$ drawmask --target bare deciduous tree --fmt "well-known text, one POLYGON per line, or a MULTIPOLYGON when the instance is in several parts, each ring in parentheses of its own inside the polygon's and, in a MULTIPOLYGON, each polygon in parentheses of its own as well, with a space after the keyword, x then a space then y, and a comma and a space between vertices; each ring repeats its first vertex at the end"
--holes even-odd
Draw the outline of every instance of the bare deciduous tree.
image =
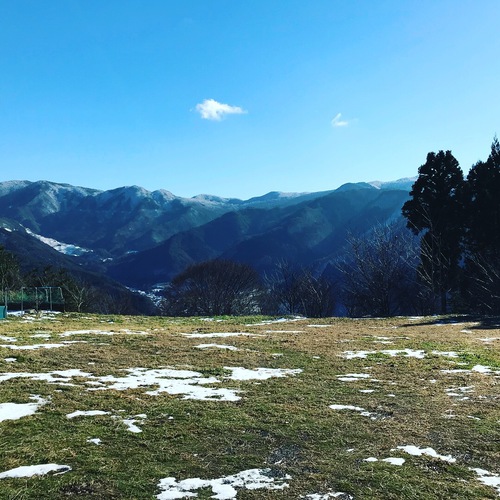
POLYGON ((261 290, 260 278, 255 270, 248 265, 227 260, 212 260, 192 265, 175 277, 165 290, 163 308, 164 312, 169 315, 231 315, 250 314, 260 312, 259 302, 261 290))
POLYGON ((418 264, 418 244, 416 238, 400 224, 379 225, 368 235, 348 238, 349 256, 336 264, 343 278, 343 298, 349 316, 389 316, 409 312, 412 308, 416 284, 416 268, 418 264))

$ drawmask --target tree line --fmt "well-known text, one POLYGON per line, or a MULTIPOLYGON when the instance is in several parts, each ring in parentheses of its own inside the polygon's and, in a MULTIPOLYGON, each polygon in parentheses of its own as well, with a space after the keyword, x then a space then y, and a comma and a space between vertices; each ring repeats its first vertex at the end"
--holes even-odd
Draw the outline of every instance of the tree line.
POLYGON ((427 161, 419 169, 419 175, 410 193, 411 199, 404 204, 402 211, 407 221, 407 227, 420 237, 420 262, 418 268, 418 278, 427 291, 436 312, 444 313, 450 310, 496 314, 500 314, 500 144, 495 136, 488 159, 475 163, 465 178, 457 160, 450 151, 427 154, 427 161))
POLYGON ((457 160, 450 151, 430 152, 418 172, 418 177, 402 210, 403 219, 376 227, 366 235, 349 236, 344 257, 319 269, 304 268, 284 260, 277 264, 273 272, 261 277, 249 265, 223 260, 215 260, 194 264, 178 275, 166 288, 161 308, 164 314, 175 315, 275 314, 299 314, 312 317, 330 316, 335 313, 351 316, 383 316, 458 312, 463 313, 500 314, 500 144, 495 136, 488 159, 475 163, 465 178, 457 160))
MULTIPOLYGON (((403 218, 376 227, 366 234, 350 236, 340 259, 314 267, 304 267, 283 259, 277 263, 272 271, 261 276, 248 264, 220 259, 193 264, 180 273, 164 288, 155 313, 176 316, 209 315, 287 314, 320 317, 337 314, 358 317, 459 312, 464 313, 500 314, 500 144, 495 136, 487 160, 476 162, 465 178, 457 160, 450 151, 431 152, 420 167, 408 201, 402 207, 403 218)), ((57 286, 63 290, 66 310, 111 313, 137 313, 130 296, 107 292, 87 281, 64 270, 47 268, 23 274, 15 257, 0 246, 0 288, 4 290, 26 287, 57 286)))
POLYGON ((8 304, 9 308, 20 308, 22 303, 24 308, 35 309, 49 306, 48 292, 44 294, 44 289, 51 287, 55 289, 60 289, 60 293, 54 293, 51 299, 54 310, 101 313, 106 314, 135 314, 139 312, 137 305, 131 296, 111 287, 106 289, 91 282, 87 279, 65 269, 49 266, 27 270, 23 270, 15 255, 0 246, 0 300, 8 304), (32 293, 37 289, 36 296, 32 293))

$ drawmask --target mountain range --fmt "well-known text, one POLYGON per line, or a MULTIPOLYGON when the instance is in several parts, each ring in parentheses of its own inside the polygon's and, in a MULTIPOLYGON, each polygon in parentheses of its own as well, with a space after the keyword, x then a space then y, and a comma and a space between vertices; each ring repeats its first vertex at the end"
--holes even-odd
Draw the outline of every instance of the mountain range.
POLYGON ((269 272, 278 261, 284 260, 319 269, 345 251, 347 234, 359 235, 368 232, 376 225, 400 218, 402 205, 408 198, 414 178, 391 182, 350 183, 333 190, 311 193, 288 193, 274 192, 246 200, 208 195, 200 195, 190 198, 179 197, 165 190, 148 191, 138 186, 123 187, 105 191, 45 181, 8 181, 0 183, 0 244, 18 256, 24 268, 39 267, 48 264, 75 272, 101 277, 105 281, 145 290, 159 283, 165 283, 190 264, 213 258, 226 258, 250 264, 261 273, 269 272))

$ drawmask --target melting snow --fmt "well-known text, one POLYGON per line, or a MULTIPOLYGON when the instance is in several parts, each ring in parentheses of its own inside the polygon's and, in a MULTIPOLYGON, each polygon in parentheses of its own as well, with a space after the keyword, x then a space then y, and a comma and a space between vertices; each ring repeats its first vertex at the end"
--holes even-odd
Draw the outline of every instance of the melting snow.
POLYGON ((201 344, 194 347, 200 349, 212 348, 216 348, 230 350, 234 350, 232 351, 238 350, 238 348, 234 346, 229 345, 211 344, 201 344))
POLYGON ((51 472, 56 472, 54 473, 61 474, 67 472, 72 468, 66 465, 50 464, 39 464, 41 465, 22 466, 0 473, 0 479, 11 478, 16 478, 31 477, 37 475, 45 475, 51 472))
POLYGON ((188 338, 221 338, 239 336, 257 337, 261 337, 265 335, 243 332, 227 332, 223 333, 190 333, 192 334, 183 333, 182 335, 188 338))
POLYGON ((66 415, 67 418, 70 419, 81 416, 94 416, 110 414, 111 413, 107 411, 97 410, 92 410, 84 411, 78 410, 74 412, 66 415))
POLYGON ((224 367, 224 369, 232 371, 232 375, 228 378, 232 380, 237 380, 241 381, 248 380, 264 380, 275 377, 280 378, 298 374, 303 371, 300 369, 280 369, 262 368, 248 369, 240 367, 224 367))
POLYGON ((365 379, 370 378, 370 374, 346 374, 344 375, 338 375, 337 378, 338 380, 347 382, 354 381, 358 381, 362 379, 365 379))
POLYGON ((397 448, 411 455, 416 456, 426 455, 435 458, 452 463, 456 462, 456 459, 449 455, 441 455, 437 453, 434 449, 430 447, 424 448, 420 448, 416 446, 410 445, 406 445, 404 446, 398 446, 397 448))
POLYGON ((17 403, 4 403, 0 404, 0 422, 7 420, 16 420, 23 417, 27 416, 32 415, 42 406, 49 402, 38 395, 32 395, 29 399, 36 401, 32 403, 19 404, 17 403))
POLYGON ((347 405, 333 404, 328 407, 334 410, 349 410, 356 411, 360 413, 360 415, 365 416, 371 417, 372 421, 376 419, 375 414, 368 411, 361 407, 351 405, 347 405))
POLYGON ((473 471, 479 476, 478 479, 480 481, 484 484, 493 487, 498 493, 500 496, 500 475, 496 474, 480 468, 469 468, 473 471))
POLYGON ((474 365, 470 370, 466 369, 453 369, 441 370, 442 373, 447 373, 451 374, 460 373, 470 373, 475 372, 485 374, 500 374, 500 370, 494 370, 491 368, 486 366, 480 365, 474 365))
POLYGON ((140 433, 143 431, 139 427, 135 425, 136 421, 142 423, 144 421, 142 419, 138 420, 139 419, 123 419, 122 422, 127 426, 127 430, 133 433, 140 433))
POLYGON ((330 493, 320 494, 309 494, 304 497, 300 497, 312 500, 328 500, 332 498, 337 498, 342 497, 346 499, 347 500, 351 500, 355 498, 350 495, 343 492, 328 492, 330 493))
POLYGON ((401 349, 399 350, 390 350, 368 351, 345 351, 342 356, 347 359, 361 358, 365 358, 369 355, 380 354, 384 354, 392 357, 400 355, 403 355, 407 357, 413 357, 419 359, 423 359, 425 356, 425 350, 401 349))
POLYGON ((8 348, 12 350, 29 350, 46 349, 50 349, 64 347, 70 344, 69 343, 69 342, 59 344, 55 343, 49 344, 45 344, 23 345, 0 345, 0 347, 8 348))
POLYGON ((182 481, 178 481, 173 477, 168 477, 160 480, 158 486, 162 492, 156 496, 160 500, 172 500, 198 496, 193 491, 203 488, 211 488, 214 494, 211 498, 222 500, 228 500, 236 498, 237 492, 236 488, 243 488, 253 490, 260 489, 281 490, 289 486, 284 480, 292 478, 287 475, 283 478, 272 478, 270 469, 251 469, 232 475, 223 477, 218 479, 206 480, 198 478, 190 478, 182 481))
POLYGON ((16 342, 18 338, 6 336, 0 335, 0 340, 8 342, 16 342))
POLYGON ((60 337, 67 337, 77 335, 93 334, 94 335, 106 335, 108 336, 120 334, 133 335, 149 335, 149 333, 144 331, 133 331, 126 329, 122 329, 118 331, 87 330, 83 330, 67 331, 61 334, 60 333, 60 337))

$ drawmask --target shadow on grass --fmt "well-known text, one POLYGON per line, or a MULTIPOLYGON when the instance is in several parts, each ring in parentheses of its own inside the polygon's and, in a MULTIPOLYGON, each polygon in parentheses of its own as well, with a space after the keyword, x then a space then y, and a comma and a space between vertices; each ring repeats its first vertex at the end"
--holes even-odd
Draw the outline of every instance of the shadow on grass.
POLYGON ((450 325, 462 323, 477 323, 467 328, 476 329, 480 330, 485 329, 500 329, 500 316, 491 316, 467 314, 462 315, 457 315, 437 316, 430 318, 429 317, 423 318, 423 321, 414 321, 401 325, 401 327, 423 326, 434 325, 450 325))

